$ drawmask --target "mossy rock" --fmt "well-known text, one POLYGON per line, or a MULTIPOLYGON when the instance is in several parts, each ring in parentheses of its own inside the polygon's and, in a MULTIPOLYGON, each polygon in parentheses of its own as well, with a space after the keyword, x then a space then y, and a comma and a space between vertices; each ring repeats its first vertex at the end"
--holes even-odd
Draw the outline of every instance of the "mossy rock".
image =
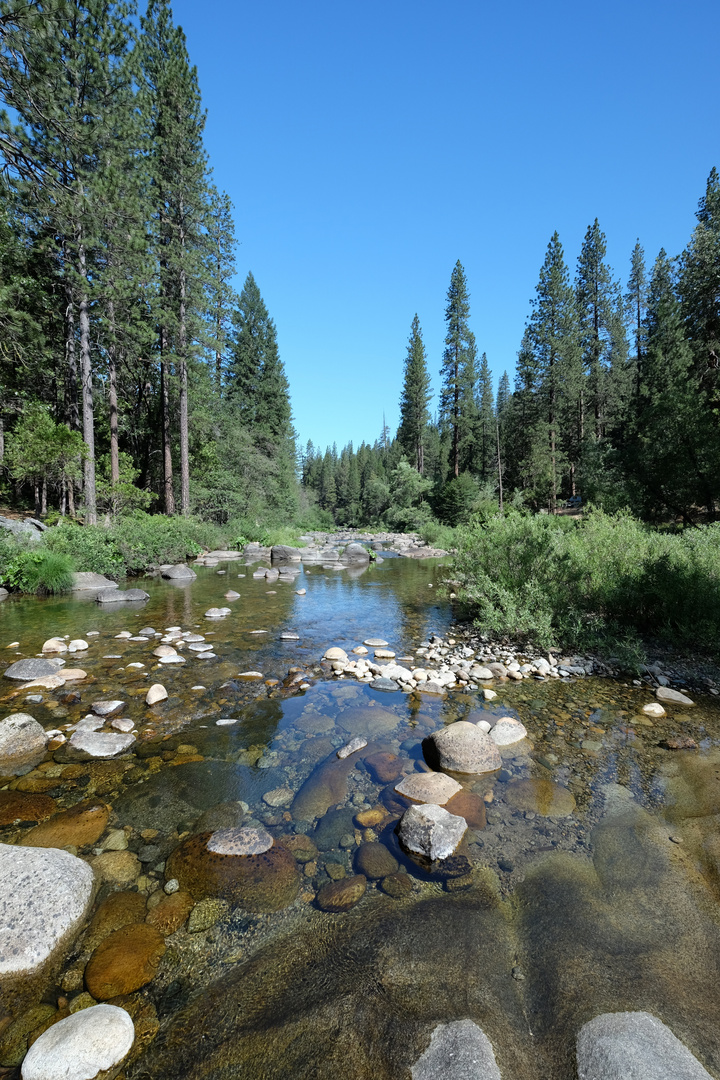
MULTIPOLYGON (((14 790, 10 791, 0 791, 0 826, 11 825, 15 820, 40 822, 50 817, 58 809, 55 800, 44 794, 14 790)), ((59 780, 53 780, 55 786, 59 780)))
POLYGON ((88 799, 36 826, 25 833, 21 841, 23 846, 64 848, 69 845, 81 847, 95 843, 105 830, 109 819, 110 809, 105 803, 97 799, 88 799))
POLYGON ((365 893, 367 881, 364 875, 357 875, 328 883, 319 890, 316 899, 317 906, 323 911, 337 913, 348 911, 358 903, 365 893))
POLYGON ((119 995, 132 993, 148 983, 153 979, 166 948, 162 934, 156 929, 145 922, 124 927, 110 934, 95 950, 85 970, 85 981, 88 990, 97 1001, 106 1001, 119 995))
POLYGON ((210 897, 225 899, 250 911, 259 913, 277 911, 291 904, 297 896, 300 878, 295 858, 285 846, 276 843, 266 852, 256 855, 225 855, 209 851, 207 845, 213 833, 203 833, 189 837, 171 854, 166 865, 166 877, 177 879, 183 889, 188 891, 196 901, 210 897))
POLYGON ((354 862, 357 872, 373 880, 384 878, 397 872, 399 865, 397 860, 383 844, 375 842, 367 842, 360 845, 355 852, 354 862))

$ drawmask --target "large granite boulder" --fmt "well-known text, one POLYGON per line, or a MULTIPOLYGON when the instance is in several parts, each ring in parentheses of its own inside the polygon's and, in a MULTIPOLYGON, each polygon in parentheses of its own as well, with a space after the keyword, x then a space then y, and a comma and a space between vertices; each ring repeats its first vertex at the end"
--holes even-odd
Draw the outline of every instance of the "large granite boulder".
POLYGON ((577 1037, 577 1065, 580 1080, 712 1080, 711 1076, 694 1056, 666 1025, 646 1011, 600 1014, 582 1027, 577 1037))
POLYGON ((187 564, 181 563, 165 568, 162 572, 162 577, 169 580, 190 582, 197 578, 196 573, 187 564))
POLYGON ((73 575, 73 583, 72 588, 74 592, 82 593, 89 592, 97 593, 101 589, 117 589, 118 585, 110 579, 100 574, 92 572, 75 572, 73 575))
POLYGON ((411 1069, 412 1080, 501 1080, 501 1075, 497 1065, 491 1043, 481 1028, 468 1018, 439 1025, 433 1030, 429 1047, 411 1069))
POLYGON ((300 562, 303 554, 302 550, 298 548, 285 545, 274 545, 271 549, 271 560, 274 562, 300 562))
POLYGON ((12 713, 0 722, 0 775, 5 776, 25 774, 35 767, 44 756, 48 740, 41 725, 27 713, 12 713))
POLYGON ((5 677, 21 681, 28 681, 57 675, 58 665, 48 660, 37 658, 28 658, 17 661, 7 668, 4 673, 5 677))
POLYGON ((36 519, 16 520, 0 515, 0 530, 7 530, 19 539, 29 539, 33 541, 38 541, 41 537, 42 533, 47 527, 36 519))
POLYGON ((479 774, 496 770, 502 768, 502 760, 497 745, 478 725, 465 721, 457 721, 430 736, 424 748, 430 765, 465 774, 479 774))
POLYGON ((95 882, 92 868, 85 862, 63 850, 4 845, 0 844, 0 989, 5 980, 30 974, 38 969, 72 939, 82 926, 94 896, 95 882))
POLYGON ((135 588, 123 590, 116 589, 103 589, 98 592, 96 598, 97 602, 102 604, 111 603, 124 603, 136 601, 145 601, 149 598, 149 594, 143 590, 135 588))
POLYGON ((362 563, 366 563, 370 561, 370 556, 368 551, 362 544, 353 542, 346 546, 340 557, 340 561, 345 564, 362 563))
POLYGON ((467 821, 434 804, 413 805, 403 814, 398 827, 398 836, 402 845, 409 851, 419 854, 433 861, 446 858, 453 854, 460 843, 467 829, 467 821))

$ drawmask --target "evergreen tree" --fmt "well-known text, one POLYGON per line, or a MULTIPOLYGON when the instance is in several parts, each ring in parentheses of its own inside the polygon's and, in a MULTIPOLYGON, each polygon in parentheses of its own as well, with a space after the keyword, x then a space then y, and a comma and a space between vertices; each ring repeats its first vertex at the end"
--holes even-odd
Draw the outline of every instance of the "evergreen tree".
POLYGON ((489 367, 486 355, 483 351, 478 379, 478 404, 479 422, 478 455, 477 471, 482 482, 486 483, 494 478, 496 474, 496 421, 491 373, 489 367))
POLYGON ((645 320, 647 297, 647 281, 644 250, 638 239, 631 255, 631 267, 625 299, 634 337, 636 372, 638 376, 641 369, 645 335, 645 320))
POLYGON ((404 452, 420 474, 424 473, 424 447, 425 435, 429 419, 428 405, 431 398, 430 379, 426 363, 426 357, 418 315, 414 314, 405 362, 403 389, 400 404, 400 424, 397 437, 404 452))
POLYGON ((606 240, 597 219, 587 229, 578 261, 576 285, 576 300, 580 324, 583 361, 587 382, 587 395, 583 387, 580 403, 580 441, 585 439, 585 415, 588 410, 593 417, 592 430, 597 439, 603 439, 607 417, 607 385, 609 328, 612 318, 614 289, 611 273, 605 262, 606 240))
POLYGON ((464 269, 459 259, 452 271, 445 314, 446 334, 442 365, 441 415, 443 424, 451 435, 450 464, 453 476, 460 476, 461 444, 466 446, 472 435, 472 426, 475 420, 474 380, 475 338, 468 325, 469 313, 469 298, 464 269))
POLYGON ((237 299, 231 283, 235 273, 235 253, 236 243, 231 201, 227 193, 221 193, 212 188, 208 218, 208 315, 210 343, 214 353, 215 381, 217 393, 222 394, 224 372, 228 362, 232 311, 237 299))

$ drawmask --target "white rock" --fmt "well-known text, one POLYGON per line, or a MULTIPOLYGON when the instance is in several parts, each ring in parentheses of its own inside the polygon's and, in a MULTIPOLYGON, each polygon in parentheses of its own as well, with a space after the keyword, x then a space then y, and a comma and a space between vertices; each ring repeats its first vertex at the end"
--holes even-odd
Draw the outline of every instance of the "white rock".
POLYGON ((121 700, 99 700, 91 704, 92 711, 97 715, 102 717, 106 717, 118 712, 124 707, 125 702, 121 700))
POLYGON ((186 658, 177 654, 173 655, 165 656, 159 659, 159 663, 165 665, 182 664, 186 663, 186 658))
POLYGON ((68 651, 68 644, 61 638, 55 637, 45 641, 42 647, 42 653, 60 653, 68 651))
POLYGON ((133 720, 126 718, 119 718, 111 720, 111 727, 123 733, 128 733, 133 731, 135 726, 133 720))
POLYGON ((577 1039, 577 1065, 580 1080, 711 1080, 710 1075, 688 1049, 663 1022, 647 1012, 638 1011, 600 1014, 582 1026, 577 1039))
POLYGON ((177 649, 169 644, 162 644, 153 649, 153 655, 160 658, 177 655, 177 649))
POLYGON ((94 875, 88 864, 67 852, 53 848, 39 848, 0 844, 0 981, 5 977, 29 974, 38 968, 61 947, 69 943, 81 927, 92 901, 94 892, 94 875))
POLYGON ((670 688, 661 686, 656 689, 656 696, 659 700, 673 704, 688 706, 694 706, 694 701, 686 695, 670 688))
POLYGON ((485 732, 489 733, 491 729, 490 722, 483 720, 478 721, 476 726, 485 732))
POLYGON ((88 650, 89 646, 88 642, 81 639, 77 639, 70 641, 68 648, 70 652, 75 652, 88 650))
POLYGON ((48 739, 43 727, 27 713, 12 713, 0 722, 0 775, 21 775, 30 771, 44 756, 48 739))
POLYGON ((642 713, 655 717, 660 717, 665 715, 666 711, 662 705, 658 702, 652 702, 643 706, 642 713))
POLYGON ((501 1080, 501 1075, 496 1062, 492 1046, 484 1032, 470 1018, 438 1025, 432 1033, 429 1047, 411 1069, 412 1080, 501 1080))
POLYGON ((136 741, 135 736, 130 734, 119 734, 79 730, 73 733, 68 745, 68 749, 72 748, 79 759, 96 758, 112 758, 129 749, 136 741))
POLYGON ((342 747, 337 752, 337 758, 344 759, 367 746, 367 740, 358 736, 342 747))
MULTIPOLYGON (((235 724, 239 722, 239 718, 234 719, 232 718, 223 718, 216 720, 216 726, 230 726, 235 724)), ((196 686, 192 689, 198 689, 196 686)))
POLYGON ((432 860, 443 859, 453 854, 467 829, 467 824, 464 818, 451 814, 440 806, 435 804, 421 804, 410 806, 401 819, 398 829, 399 839, 408 850, 423 855, 432 860))
POLYGON ((395 785, 395 791, 416 802, 442 806, 462 789, 461 785, 452 778, 443 773, 432 772, 426 773, 410 773, 395 785))
POLYGON ((388 645, 388 642, 383 639, 377 638, 368 638, 362 643, 366 646, 377 648, 382 648, 388 645))
POLYGON ((457 721, 434 733, 430 737, 438 757, 440 767, 455 772, 477 774, 493 771, 501 768, 502 762, 498 748, 494 741, 475 724, 465 721, 457 721))
POLYGON ((326 650, 323 659, 331 661, 337 661, 347 665, 348 662, 348 657, 346 651, 338 647, 333 647, 326 650))
POLYGON ((509 717, 502 717, 494 726, 490 732, 490 737, 497 746, 506 746, 518 742, 527 737, 527 730, 521 722, 509 717))
POLYGON ((497 693, 493 690, 485 688, 483 691, 483 698, 487 701, 491 701, 498 697, 497 693))
POLYGON ((174 878, 167 881, 164 886, 164 890, 166 894, 171 895, 179 890, 180 886, 179 881, 174 878))
POLYGON ((153 684, 149 689, 145 699, 147 705, 153 705, 168 698, 168 694, 166 688, 161 684, 153 684))
POLYGON ((98 1004, 66 1017, 46 1030, 32 1045, 23 1062, 21 1072, 22 1080, 93 1080, 99 1072, 108 1070, 119 1064, 131 1049, 135 1036, 133 1020, 124 1009, 108 1004, 98 1004))

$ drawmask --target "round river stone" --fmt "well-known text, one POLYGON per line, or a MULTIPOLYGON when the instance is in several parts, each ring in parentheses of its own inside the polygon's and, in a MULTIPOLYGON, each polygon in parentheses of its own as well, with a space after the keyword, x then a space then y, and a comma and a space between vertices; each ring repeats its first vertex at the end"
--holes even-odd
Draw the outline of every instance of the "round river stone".
POLYGON ((132 1047, 135 1036, 134 1024, 128 1013, 123 1009, 112 1005, 103 1004, 84 1009, 66 1017, 46 1030, 32 1045, 22 1064, 22 1080, 89 1080, 119 1064, 132 1047))
POLYGON ((110 934, 95 950, 85 970, 85 980, 88 990, 96 1000, 101 1001, 134 992, 152 980, 166 948, 162 934, 154 927, 145 922, 124 927, 110 934))
POLYGON ((260 828, 239 827, 222 829, 213 833, 208 841, 207 846, 208 851, 223 855, 239 855, 244 856, 261 854, 269 850, 273 844, 273 837, 267 830, 260 828))
POLYGON ((104 802, 96 799, 88 799, 36 826, 25 833, 20 842, 24 846, 51 848, 63 848, 69 845, 80 847, 95 843, 104 832, 109 819, 110 809, 104 802))

